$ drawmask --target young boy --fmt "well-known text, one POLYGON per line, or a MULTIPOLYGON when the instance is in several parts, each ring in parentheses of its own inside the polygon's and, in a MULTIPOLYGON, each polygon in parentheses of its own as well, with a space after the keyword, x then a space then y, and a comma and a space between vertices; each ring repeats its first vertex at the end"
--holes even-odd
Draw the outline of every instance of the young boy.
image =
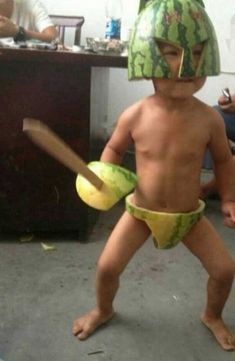
POLYGON ((98 327, 114 316, 113 301, 119 285, 119 277, 135 253, 152 233, 157 247, 162 248, 174 247, 180 240, 199 259, 209 275, 206 307, 201 317, 202 321, 212 332, 223 349, 228 350, 235 350, 235 337, 222 320, 222 312, 232 286, 235 270, 235 264, 225 248, 221 239, 213 226, 203 214, 204 203, 199 200, 201 167, 205 150, 208 146, 214 159, 218 188, 220 192, 225 225, 235 228, 235 174, 234 163, 228 146, 223 122, 217 112, 193 96, 205 83, 207 75, 216 75, 219 71, 217 42, 210 21, 203 8, 197 0, 156 0, 149 3, 137 19, 129 49, 129 78, 151 78, 156 92, 127 109, 120 117, 112 136, 102 153, 101 161, 120 164, 126 150, 130 143, 134 143, 135 148, 138 183, 133 193, 126 198, 126 210, 111 234, 98 262, 96 283, 97 291, 97 305, 93 310, 74 321, 73 334, 83 341, 98 327))

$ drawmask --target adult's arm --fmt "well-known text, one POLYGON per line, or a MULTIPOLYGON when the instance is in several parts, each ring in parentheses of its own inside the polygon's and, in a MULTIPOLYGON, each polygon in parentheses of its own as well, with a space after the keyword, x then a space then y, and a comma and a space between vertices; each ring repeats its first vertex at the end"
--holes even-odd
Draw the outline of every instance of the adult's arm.
MULTIPOLYGON (((47 27, 40 32, 41 31, 34 31, 26 29, 24 29, 25 31, 26 39, 37 39, 46 42, 50 42, 55 39, 58 35, 56 28, 52 25, 47 27)), ((19 25, 15 24, 13 21, 6 17, 0 16, 0 38, 11 37, 15 37, 19 30, 19 25)))
POLYGON ((42 31, 40 32, 31 31, 29 30, 25 30, 27 40, 28 39, 36 39, 40 40, 44 42, 50 42, 55 39, 57 38, 58 34, 56 29, 54 26, 50 26, 46 28, 42 31))
MULTIPOLYGON (((19 30, 19 26, 23 27, 25 31, 26 39, 36 39, 47 42, 50 42, 55 39, 58 35, 57 31, 44 6, 40 1, 36 0, 31 0, 27 3, 27 7, 17 8, 17 12, 12 14, 11 19, 9 15, 3 16, 0 15, 0 37, 15 37, 19 30)), ((18 6, 22 6, 19 3, 18 6)))
POLYGON ((37 0, 32 0, 31 5, 32 16, 34 20, 34 24, 35 28, 33 29, 29 28, 25 29, 26 31, 26 37, 29 39, 37 39, 42 41, 49 42, 53 40, 58 37, 58 33, 44 6, 41 2, 37 0))

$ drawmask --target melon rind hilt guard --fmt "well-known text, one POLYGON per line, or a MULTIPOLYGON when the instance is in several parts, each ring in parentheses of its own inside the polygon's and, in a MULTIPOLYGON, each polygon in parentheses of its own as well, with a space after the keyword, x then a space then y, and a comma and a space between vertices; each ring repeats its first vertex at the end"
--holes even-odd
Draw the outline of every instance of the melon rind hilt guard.
POLYGON ((118 165, 113 164, 99 161, 94 161, 87 164, 88 168, 98 176, 103 182, 102 188, 98 189, 95 187, 85 178, 82 175, 78 174, 76 181, 76 189, 79 196, 84 202, 93 208, 104 211, 109 209, 113 206, 122 198, 130 192, 134 188, 137 183, 137 178, 136 174, 118 165))

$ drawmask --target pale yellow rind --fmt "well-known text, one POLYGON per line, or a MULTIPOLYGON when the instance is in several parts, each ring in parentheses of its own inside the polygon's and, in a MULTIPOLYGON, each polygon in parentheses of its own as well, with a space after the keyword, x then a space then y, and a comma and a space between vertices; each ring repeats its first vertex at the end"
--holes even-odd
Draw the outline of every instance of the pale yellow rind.
POLYGON ((76 180, 76 187, 79 197, 87 204, 92 207, 96 209, 103 210, 108 210, 113 206, 123 197, 127 194, 135 187, 137 180, 136 175, 128 170, 122 167, 108 163, 100 162, 92 162, 88 164, 88 167, 104 182, 102 188, 98 190, 88 181, 84 177, 79 174, 76 180))

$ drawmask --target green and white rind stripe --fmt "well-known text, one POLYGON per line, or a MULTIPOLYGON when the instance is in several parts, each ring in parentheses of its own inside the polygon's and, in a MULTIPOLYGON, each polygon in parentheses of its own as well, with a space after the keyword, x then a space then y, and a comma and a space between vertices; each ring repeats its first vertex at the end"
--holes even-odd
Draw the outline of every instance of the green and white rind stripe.
MULTIPOLYGON (((140 0, 139 3, 139 8, 138 13, 139 13, 148 5, 153 1, 155 0, 140 0)), ((205 7, 204 2, 201 0, 196 0, 201 6, 205 7)))
POLYGON ((132 195, 126 196, 126 210, 132 215, 136 218, 145 221, 151 230, 154 237, 154 243, 157 248, 164 249, 168 249, 173 247, 177 245, 186 235, 194 224, 202 217, 205 204, 203 201, 199 200, 199 206, 197 210, 193 212, 185 213, 174 213, 156 212, 147 210, 143 208, 134 206, 131 202, 132 195))
POLYGON ((203 76, 218 75, 220 71, 220 59, 216 35, 212 24, 200 1, 192 0, 155 0, 149 2, 141 12, 136 21, 132 34, 129 47, 128 62, 128 73, 129 79, 148 78, 156 77, 159 78, 172 78, 168 65, 158 49, 157 40, 169 42, 183 48, 184 52, 184 59, 182 64, 180 76, 203 76), (202 42, 205 44, 201 63, 197 70, 194 69, 192 58, 192 49, 194 45, 202 42))
POLYGON ((146 6, 150 4, 153 0, 140 0, 139 5, 138 13, 140 13, 146 6))
POLYGON ((97 190, 93 185, 82 176, 79 173, 76 180, 76 188, 79 195, 82 200, 90 206, 97 209, 102 210, 107 210, 110 208, 133 189, 137 183, 137 176, 132 172, 120 166, 109 163, 102 162, 98 161, 93 161, 88 164, 88 166, 104 183, 101 189, 97 190))

